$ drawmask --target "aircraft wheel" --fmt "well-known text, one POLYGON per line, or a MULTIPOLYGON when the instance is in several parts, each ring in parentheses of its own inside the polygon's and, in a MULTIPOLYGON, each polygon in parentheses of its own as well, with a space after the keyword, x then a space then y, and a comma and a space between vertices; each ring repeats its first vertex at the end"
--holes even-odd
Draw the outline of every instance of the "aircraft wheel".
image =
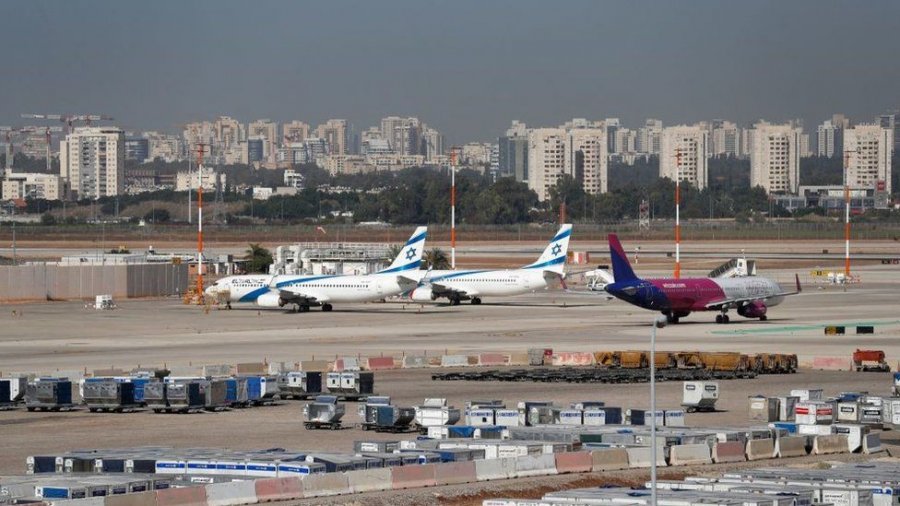
POLYGON ((723 322, 724 324, 728 324, 730 320, 729 316, 726 314, 727 315, 723 315, 723 322))
POLYGON ((718 324, 722 324, 723 322, 723 315, 719 314, 720 315, 716 315, 716 323, 718 324))
POLYGON ((476 297, 471 300, 471 304, 475 305, 479 305, 483 302, 482 301, 480 298, 476 297))
POLYGON ((324 312, 328 312, 332 311, 333 308, 331 304, 330 304, 327 303, 322 305, 322 311, 324 312))
POLYGON ((300 313, 301 312, 309 312, 310 308, 310 306, 308 305, 300 305, 298 309, 300 313))
POLYGON ((767 321, 767 316, 765 315, 761 315, 763 316, 760 316, 759 320, 762 321, 767 321))
POLYGON ((450 299, 450 305, 452 306, 456 306, 460 304, 460 299, 456 298, 452 298, 454 299, 450 299))

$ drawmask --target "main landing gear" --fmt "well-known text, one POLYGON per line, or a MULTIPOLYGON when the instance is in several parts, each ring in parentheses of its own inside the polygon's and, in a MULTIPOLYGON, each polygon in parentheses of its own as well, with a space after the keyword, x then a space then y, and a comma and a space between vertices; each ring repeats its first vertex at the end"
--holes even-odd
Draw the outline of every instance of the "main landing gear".
POLYGON ((309 312, 310 310, 310 306, 305 304, 301 304, 296 306, 296 312, 299 313, 309 312))
POLYGON ((471 300, 471 304, 474 305, 479 305, 483 302, 482 301, 479 297, 473 297, 471 300))
POLYGON ((322 311, 324 312, 328 312, 332 311, 333 308, 331 304, 327 303, 323 304, 322 305, 322 311))
POLYGON ((450 298, 449 299, 449 304, 452 306, 456 306, 460 305, 461 301, 460 298, 456 297, 452 297, 450 298))
POLYGON ((716 323, 721 324, 728 324, 730 320, 728 316, 728 315, 723 313, 716 316, 716 323))

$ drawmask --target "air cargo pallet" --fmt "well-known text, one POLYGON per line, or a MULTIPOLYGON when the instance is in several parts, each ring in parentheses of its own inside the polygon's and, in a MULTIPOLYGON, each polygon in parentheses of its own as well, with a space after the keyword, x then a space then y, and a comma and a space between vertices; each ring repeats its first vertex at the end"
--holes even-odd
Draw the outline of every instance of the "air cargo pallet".
POLYGON ((141 410, 141 405, 119 406, 97 405, 87 405, 88 410, 92 413, 100 412, 107 413, 127 413, 136 412, 141 410))
POLYGON ((74 405, 70 404, 64 405, 27 405, 26 408, 28 412, 40 411, 44 412, 48 411, 52 411, 56 412, 61 411, 70 411, 76 409, 74 405))
MULTIPOLYGON (((373 423, 364 423, 366 422, 357 424, 357 427, 361 430, 366 431, 370 430, 381 433, 398 433, 419 432, 421 433, 418 427, 412 425, 400 426, 384 426, 373 423)), ((427 430, 422 434, 427 434, 427 430)))
POLYGON ((341 422, 328 422, 304 421, 304 427, 309 430, 341 430, 343 427, 341 422))

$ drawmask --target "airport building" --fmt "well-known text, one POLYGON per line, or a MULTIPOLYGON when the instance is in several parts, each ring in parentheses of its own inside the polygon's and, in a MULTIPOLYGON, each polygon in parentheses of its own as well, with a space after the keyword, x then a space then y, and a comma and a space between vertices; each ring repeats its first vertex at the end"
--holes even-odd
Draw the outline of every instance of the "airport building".
POLYGON ((845 164, 846 182, 851 188, 874 189, 879 192, 891 193, 891 157, 893 146, 892 131, 875 124, 861 124, 844 131, 844 144, 846 151, 845 164))
POLYGON ((774 125, 764 122, 756 123, 750 136, 751 182, 751 187, 761 186, 768 194, 794 194, 798 192, 799 180, 800 138, 802 130, 790 124, 774 125))
POLYGON ((60 144, 60 169, 62 177, 69 190, 79 199, 97 199, 101 197, 118 195, 124 191, 124 162, 125 158, 124 131, 114 127, 77 127, 60 144))
POLYGON ((708 160, 707 155, 708 131, 700 125, 691 126, 681 125, 679 126, 667 127, 663 129, 661 139, 660 162, 660 177, 688 183, 699 189, 705 188, 708 183, 708 160))

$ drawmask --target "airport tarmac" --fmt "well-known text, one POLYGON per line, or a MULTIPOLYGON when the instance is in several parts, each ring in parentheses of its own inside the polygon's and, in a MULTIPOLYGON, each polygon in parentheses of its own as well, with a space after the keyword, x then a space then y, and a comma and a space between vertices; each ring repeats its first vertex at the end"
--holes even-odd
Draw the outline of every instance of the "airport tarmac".
MULTIPOLYGON (((343 355, 420 354, 491 351, 522 352, 531 347, 549 347, 561 352, 646 348, 654 314, 596 294, 549 291, 504 300, 486 299, 482 306, 413 305, 393 302, 336 306, 333 312, 294 313, 237 306, 231 311, 183 305, 179 300, 120 300, 118 309, 107 311, 86 310, 81 302, 67 302, 5 306, 0 314, 0 372, 55 372, 143 366, 196 367, 203 364, 330 359, 343 355)), ((900 274, 895 266, 859 267, 863 283, 846 287, 805 284, 803 293, 770 310, 768 322, 733 317, 730 325, 713 324, 714 313, 695 314, 658 332, 659 350, 708 350, 797 353, 802 360, 820 356, 849 358, 855 348, 884 349, 892 364, 900 358, 900 319, 895 298, 900 274), (825 325, 848 325, 848 336, 824 336, 825 325), (856 324, 874 324, 875 335, 854 335, 856 324)), ((292 401, 279 406, 201 415, 112 414, 0 412, 5 447, 0 458, 0 473, 22 472, 25 455, 76 448, 147 445, 305 448, 348 451, 354 439, 397 437, 353 430, 310 432, 301 427, 301 403, 292 401)), ((571 401, 599 398, 614 406, 646 407, 647 385, 587 385, 518 383, 432 382, 429 369, 377 372, 376 391, 393 397, 399 405, 415 405, 427 397, 445 397, 459 407, 472 398, 498 398, 511 404, 524 399, 552 399, 564 405, 571 401)), ((888 394, 890 375, 877 373, 821 372, 805 370, 801 374, 724 382, 721 413, 688 416, 691 425, 746 425, 746 398, 753 394, 783 394, 792 388, 821 387, 831 394, 847 390, 867 390, 876 394, 888 394)), ((661 407, 676 407, 680 400, 680 384, 663 384, 660 390, 661 407)), ((793 277, 793 270, 767 272, 786 283, 793 277)), ((357 419, 351 404, 345 421, 352 425, 357 419)))

